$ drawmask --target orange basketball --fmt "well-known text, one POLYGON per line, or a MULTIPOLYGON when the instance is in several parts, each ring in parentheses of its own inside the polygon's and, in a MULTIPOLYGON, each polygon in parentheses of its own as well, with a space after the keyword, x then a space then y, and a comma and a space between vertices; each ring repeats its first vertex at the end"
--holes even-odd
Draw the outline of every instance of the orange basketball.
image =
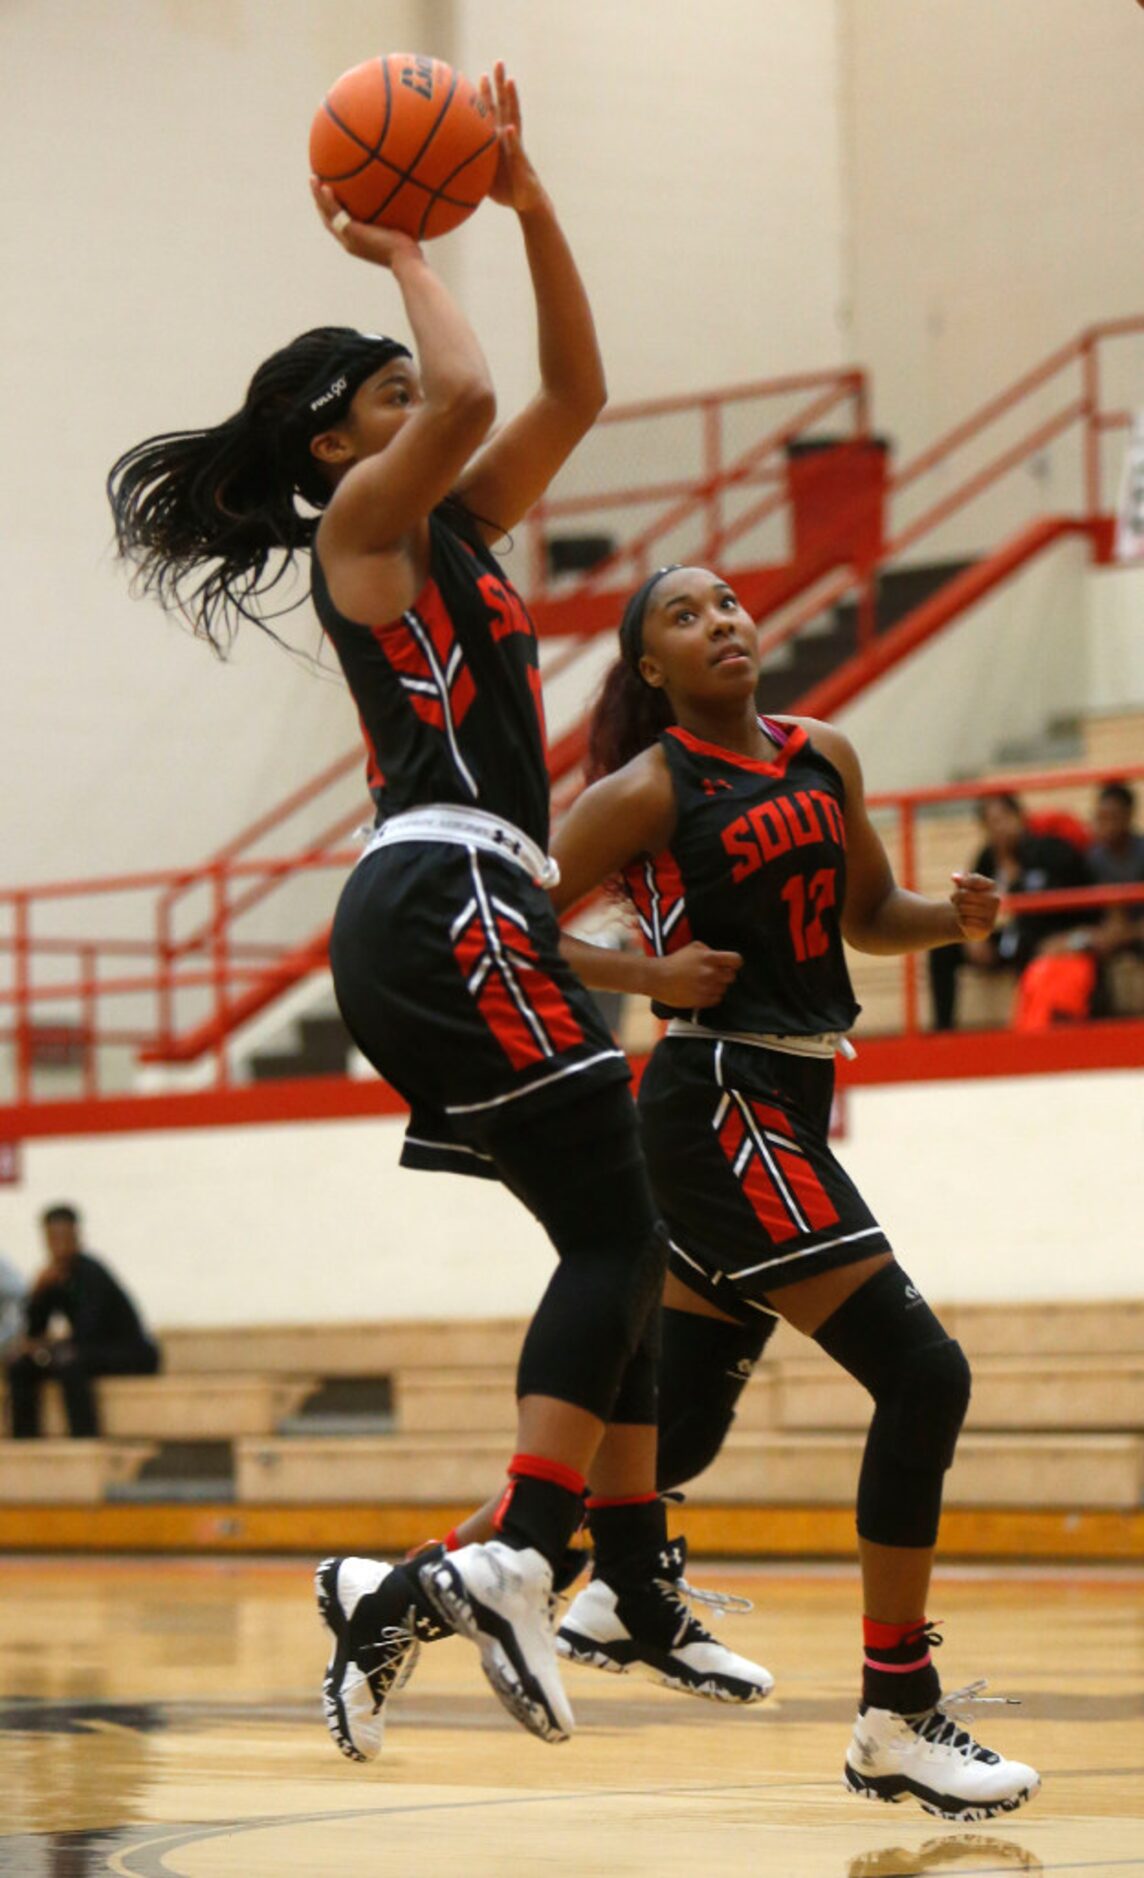
POLYGON ((312 122, 309 151, 312 172, 332 188, 340 203, 355 219, 405 231, 419 239, 441 235, 464 221, 487 195, 497 170, 498 150, 494 120, 473 83, 441 61, 420 55, 396 53, 355 66, 335 81, 312 122))

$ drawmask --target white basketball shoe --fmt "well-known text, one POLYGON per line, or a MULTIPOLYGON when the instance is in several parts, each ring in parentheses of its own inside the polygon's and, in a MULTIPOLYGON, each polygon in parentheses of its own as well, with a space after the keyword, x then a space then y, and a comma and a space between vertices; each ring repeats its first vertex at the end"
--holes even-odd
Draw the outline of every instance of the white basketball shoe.
POLYGON ((694 1589, 685 1579, 686 1543, 677 1539, 658 1555, 658 1574, 638 1586, 613 1586, 597 1575, 572 1601, 558 1630, 556 1648, 561 1657, 615 1673, 635 1672, 668 1687, 713 1700, 744 1705, 762 1700, 773 1689, 773 1678, 767 1669, 729 1650, 706 1630, 687 1605, 688 1598, 724 1609, 750 1608, 748 1601, 694 1589))
POLYGON ((912 1796, 926 1812, 945 1819, 969 1822, 983 1820, 1016 1810, 1034 1796, 1042 1782, 1034 1769, 981 1746, 946 1710, 959 1702, 979 1700, 984 1683, 980 1682, 942 1698, 930 1709, 917 1715, 902 1715, 889 1710, 869 1707, 856 1718, 843 1774, 847 1788, 861 1797, 893 1803, 912 1796))
POLYGON ((484 1673, 496 1695, 516 1721, 543 1740, 555 1743, 569 1738, 575 1721, 560 1679, 553 1638, 554 1616, 551 1566, 535 1548, 517 1550, 496 1539, 485 1544, 471 1544, 421 1566, 419 1576, 423 1591, 448 1625, 478 1646, 484 1673))
POLYGON ((341 1752, 357 1762, 375 1759, 382 1749, 385 1703, 407 1683, 416 1665, 422 1642, 448 1632, 416 1610, 416 1586, 402 1569, 371 1559, 350 1557, 325 1559, 315 1572, 315 1588, 320 1618, 334 1640, 321 1693, 327 1726, 341 1752))

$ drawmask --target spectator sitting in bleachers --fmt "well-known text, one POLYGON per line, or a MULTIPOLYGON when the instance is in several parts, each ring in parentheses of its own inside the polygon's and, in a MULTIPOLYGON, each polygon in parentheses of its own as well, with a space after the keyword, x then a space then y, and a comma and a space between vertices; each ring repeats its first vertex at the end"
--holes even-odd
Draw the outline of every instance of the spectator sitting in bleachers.
MULTIPOLYGON (((1136 799, 1134 790, 1122 781, 1110 781, 1100 789, 1093 815, 1093 841, 1089 857, 1095 879, 1102 884, 1119 885, 1144 884, 1144 835, 1134 827, 1136 799)), ((1139 946, 1144 940, 1144 904, 1108 908, 1107 922, 1113 927, 1114 944, 1106 949, 1116 949, 1116 943, 1139 946)))
MULTIPOLYGON (((1080 843, 1055 832, 1042 832, 1014 794, 985 796, 975 810, 988 840, 972 863, 973 871, 990 876, 1008 896, 1093 884, 1094 875, 1080 843)), ((934 1029, 945 1030, 955 1028, 958 971, 964 965, 980 971, 1021 973, 1051 936, 1078 926, 1076 912, 1011 914, 988 939, 939 948, 928 954, 934 1029)))
MULTIPOLYGON (((1103 885, 1144 885, 1144 835, 1135 828, 1136 792, 1123 781, 1110 781, 1100 789, 1093 815, 1093 842, 1088 855, 1095 879, 1103 885)), ((1093 939, 1104 964, 1108 983, 1109 1003, 1113 1014, 1139 1014, 1144 1008, 1144 903, 1108 906, 1093 939)))
POLYGON ((39 1435, 39 1396, 44 1380, 58 1381, 64 1396, 70 1435, 85 1438, 99 1433, 96 1399, 91 1379, 101 1375, 153 1375, 161 1365, 159 1347, 146 1335, 134 1304, 105 1265, 81 1247, 78 1211, 69 1204, 58 1204, 45 1210, 41 1220, 48 1249, 48 1263, 30 1287, 24 1306, 24 1334, 6 1355, 13 1438, 22 1439, 39 1435), (50 1338, 47 1333, 54 1316, 64 1318, 71 1334, 66 1338, 50 1338))
POLYGON ((0 1256, 0 1359, 4 1358, 24 1334, 24 1304, 26 1289, 23 1277, 9 1261, 0 1256))

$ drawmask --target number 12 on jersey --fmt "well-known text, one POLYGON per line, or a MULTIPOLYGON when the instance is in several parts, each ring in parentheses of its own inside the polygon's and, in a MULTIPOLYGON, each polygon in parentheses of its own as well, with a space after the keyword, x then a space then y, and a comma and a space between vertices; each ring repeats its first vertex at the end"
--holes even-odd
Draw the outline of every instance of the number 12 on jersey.
POLYGON ((825 954, 829 946, 829 938, 823 925, 823 914, 836 904, 836 868, 821 868, 808 878, 800 874, 792 877, 782 889, 782 898, 788 903, 791 937, 797 961, 802 963, 825 954))

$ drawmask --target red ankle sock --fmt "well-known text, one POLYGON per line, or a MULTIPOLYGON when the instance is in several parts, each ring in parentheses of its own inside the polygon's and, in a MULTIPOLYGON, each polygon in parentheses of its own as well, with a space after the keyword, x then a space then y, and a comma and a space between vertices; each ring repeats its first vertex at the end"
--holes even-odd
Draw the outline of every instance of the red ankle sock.
POLYGON ((863 1616, 863 1704, 908 1714, 921 1712, 934 1705, 940 1694, 940 1682, 931 1657, 932 1626, 924 1616, 905 1623, 888 1623, 863 1616))
POLYGON ((582 1474, 560 1462, 543 1457, 517 1453, 510 1462, 508 1486, 493 1519, 498 1534, 506 1543, 518 1548, 535 1547, 554 1566, 561 1562, 568 1542, 581 1523, 586 1482, 582 1474))

